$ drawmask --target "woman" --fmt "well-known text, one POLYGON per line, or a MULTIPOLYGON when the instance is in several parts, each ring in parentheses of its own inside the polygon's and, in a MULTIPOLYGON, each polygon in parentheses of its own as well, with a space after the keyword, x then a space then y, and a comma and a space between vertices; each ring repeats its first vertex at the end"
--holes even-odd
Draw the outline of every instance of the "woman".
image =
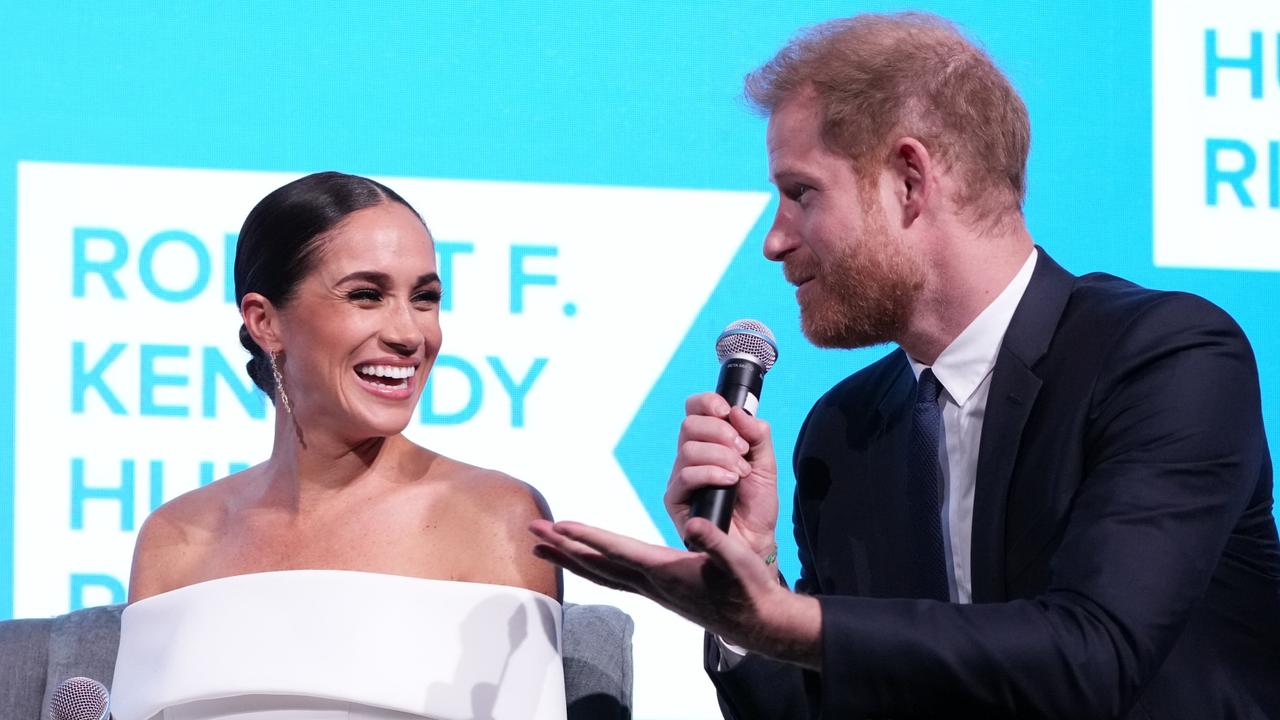
POLYGON ((412 443, 404 435, 441 344, 439 314, 442 289, 431 236, 419 215, 394 191, 369 179, 329 172, 305 176, 270 193, 249 213, 239 237, 235 263, 236 292, 243 320, 240 341, 250 351, 249 376, 275 403, 274 446, 268 461, 179 497, 153 512, 140 530, 135 552, 115 685, 114 712, 121 719, 121 699, 140 717, 222 717, 236 712, 272 710, 284 717, 318 717, 327 702, 368 704, 361 717, 446 717, 457 704, 459 716, 488 716, 502 699, 507 672, 541 618, 543 630, 560 595, 558 570, 532 555, 527 525, 548 512, 536 491, 508 476, 455 461, 412 443), (419 663, 439 662, 441 643, 457 645, 446 677, 377 677, 419 663), (349 690, 351 685, 378 685, 385 680, 395 687, 441 688, 423 704, 412 695, 391 699, 379 688, 349 690), (215 680, 176 678, 173 689, 157 689, 156 671, 171 679, 190 655, 203 658, 188 674, 233 676, 215 680), (395 645, 405 631, 416 633, 410 658, 396 657, 395 645), (346 668, 352 654, 375 653, 387 667, 369 671, 367 659, 346 668), (315 664, 309 677, 280 677, 278 667, 315 664), (230 692, 250 698, 214 707, 207 702, 230 692), (355 614, 363 628, 349 638, 341 626, 355 614), (492 653, 504 675, 495 683, 484 653, 492 653), (211 672, 204 653, 232 656, 211 672), (430 659, 414 656, 422 642, 436 647, 430 659), (245 670, 262 656, 264 668, 245 670))

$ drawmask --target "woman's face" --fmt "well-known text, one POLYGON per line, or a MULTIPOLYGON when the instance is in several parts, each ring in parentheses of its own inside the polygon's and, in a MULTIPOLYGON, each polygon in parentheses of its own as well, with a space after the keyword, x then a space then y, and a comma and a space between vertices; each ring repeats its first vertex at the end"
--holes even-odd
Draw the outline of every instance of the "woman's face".
POLYGON ((281 370, 297 423, 307 434, 322 426, 337 436, 352 441, 400 433, 410 421, 441 342, 439 315, 441 290, 432 239, 415 213, 397 202, 388 202, 351 213, 329 234, 310 273, 299 282, 293 299, 280 312, 280 333, 285 353, 281 370))

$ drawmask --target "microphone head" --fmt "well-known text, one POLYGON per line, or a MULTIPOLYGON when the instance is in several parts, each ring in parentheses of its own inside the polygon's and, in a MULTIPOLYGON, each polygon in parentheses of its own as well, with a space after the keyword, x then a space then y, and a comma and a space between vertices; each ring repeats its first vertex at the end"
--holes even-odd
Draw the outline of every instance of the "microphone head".
POLYGON ((85 677, 70 677, 58 685, 50 699, 50 720, 104 720, 109 717, 110 694, 103 684, 93 679, 85 677))
POLYGON ((718 337, 716 343, 716 351, 719 361, 723 364, 727 359, 737 356, 746 357, 757 363, 766 374, 778 359, 778 350, 773 334, 763 323, 748 319, 741 319, 729 324, 718 337))

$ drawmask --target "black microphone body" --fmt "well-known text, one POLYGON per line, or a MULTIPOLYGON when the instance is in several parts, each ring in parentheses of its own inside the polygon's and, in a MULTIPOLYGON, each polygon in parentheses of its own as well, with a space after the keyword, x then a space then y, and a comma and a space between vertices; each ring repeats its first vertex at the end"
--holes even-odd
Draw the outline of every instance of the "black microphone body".
MULTIPOLYGON (((758 406, 765 370, 757 363, 742 357, 730 357, 722 364, 715 391, 733 407, 740 407, 753 416, 758 406)), ((723 532, 728 532, 736 496, 736 486, 703 488, 695 492, 690 507, 691 516, 709 519, 723 532)))
MULTIPOLYGON (((758 408, 764 375, 771 369, 778 356, 777 346, 769 329, 755 320, 739 320, 729 325, 717 338, 716 349, 721 365, 716 392, 733 407, 740 407, 754 416, 758 408)), ((690 516, 710 519, 722 532, 728 532, 736 499, 736 486, 701 488, 693 493, 690 505, 690 516)))

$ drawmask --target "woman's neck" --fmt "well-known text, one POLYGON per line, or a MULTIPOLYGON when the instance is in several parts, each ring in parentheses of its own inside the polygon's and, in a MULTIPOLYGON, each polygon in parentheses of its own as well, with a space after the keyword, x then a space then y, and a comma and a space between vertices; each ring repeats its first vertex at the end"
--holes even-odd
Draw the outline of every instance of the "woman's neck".
POLYGON ((268 462, 266 498, 270 504, 301 514, 337 498, 346 490, 370 482, 398 477, 402 456, 411 444, 401 435, 369 438, 354 444, 318 433, 299 434, 290 416, 282 413, 277 417, 272 455, 268 462))

